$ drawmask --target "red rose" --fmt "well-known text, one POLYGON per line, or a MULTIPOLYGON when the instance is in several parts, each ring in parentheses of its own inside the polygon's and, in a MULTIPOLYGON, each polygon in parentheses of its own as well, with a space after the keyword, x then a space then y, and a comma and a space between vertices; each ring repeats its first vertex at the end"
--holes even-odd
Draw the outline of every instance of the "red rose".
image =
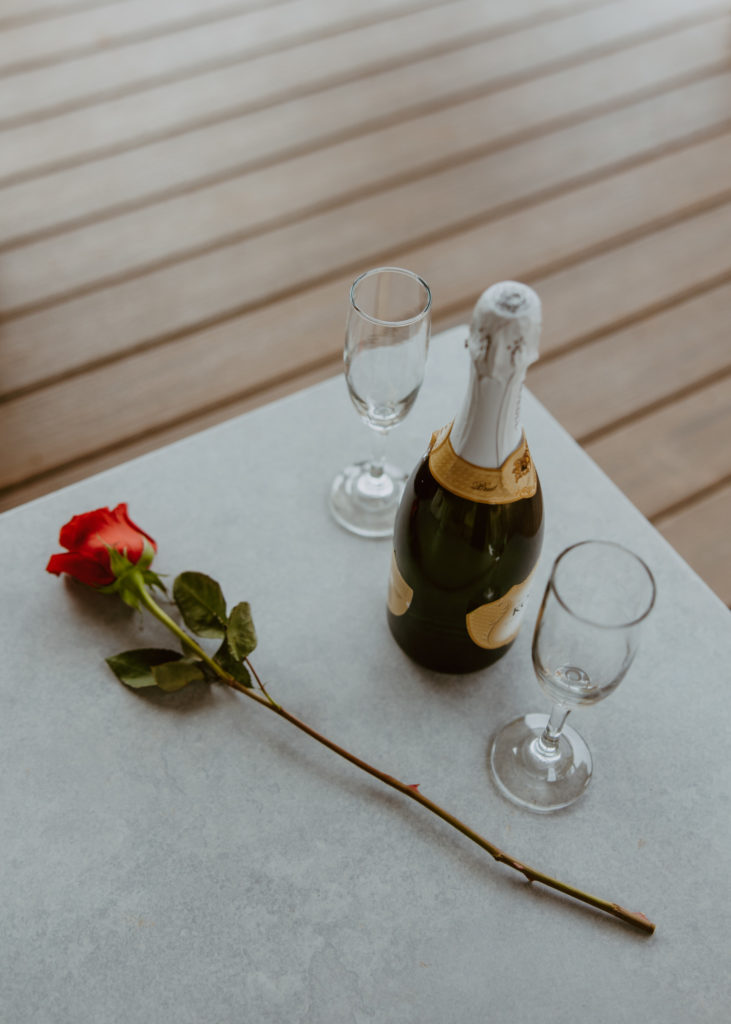
POLYGON ((98 588, 114 583, 117 577, 111 566, 110 547, 125 557, 129 563, 137 564, 147 552, 147 557, 142 561, 146 568, 151 563, 151 557, 157 549, 155 541, 134 524, 128 516, 126 503, 121 503, 114 509, 103 508, 75 516, 61 529, 59 540, 61 545, 67 549, 67 553, 56 554, 51 557, 46 568, 48 572, 58 575, 66 573, 84 584, 98 588))

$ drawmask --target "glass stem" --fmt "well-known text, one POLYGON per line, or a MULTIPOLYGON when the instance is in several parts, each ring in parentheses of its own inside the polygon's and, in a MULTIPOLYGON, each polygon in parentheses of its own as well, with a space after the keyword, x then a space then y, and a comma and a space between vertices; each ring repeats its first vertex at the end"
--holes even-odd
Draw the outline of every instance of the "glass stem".
POLYGON ((372 455, 369 467, 369 474, 373 477, 377 479, 383 476, 385 470, 387 435, 388 431, 372 427, 374 436, 372 448, 372 455))
POLYGON ((571 709, 561 704, 554 704, 545 728, 537 743, 538 752, 545 757, 557 757, 561 732, 571 709))

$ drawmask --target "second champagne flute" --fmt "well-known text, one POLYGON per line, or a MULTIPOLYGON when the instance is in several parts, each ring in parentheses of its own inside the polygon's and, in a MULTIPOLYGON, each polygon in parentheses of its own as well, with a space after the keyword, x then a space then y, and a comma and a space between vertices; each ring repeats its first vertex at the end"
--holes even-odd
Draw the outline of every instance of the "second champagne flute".
POLYGON ((530 713, 506 725, 491 742, 490 765, 499 790, 514 803, 541 814, 567 807, 583 794, 592 776, 592 755, 580 734, 564 724, 571 709, 603 700, 619 685, 630 667, 638 647, 641 627, 654 605, 656 589, 653 575, 642 559, 621 545, 610 541, 593 540, 576 543, 561 553, 554 563, 534 631, 532 655, 537 681, 554 706, 550 714, 530 713))
POLYGON ((403 419, 412 407, 424 377, 430 331, 431 294, 428 285, 415 273, 395 266, 368 270, 356 279, 351 288, 344 350, 345 376, 350 396, 356 409, 375 434, 373 458, 347 466, 333 482, 330 498, 331 511, 336 520, 347 529, 362 536, 385 537, 392 534, 395 516, 405 484, 406 473, 386 462, 386 439, 389 431, 403 419))

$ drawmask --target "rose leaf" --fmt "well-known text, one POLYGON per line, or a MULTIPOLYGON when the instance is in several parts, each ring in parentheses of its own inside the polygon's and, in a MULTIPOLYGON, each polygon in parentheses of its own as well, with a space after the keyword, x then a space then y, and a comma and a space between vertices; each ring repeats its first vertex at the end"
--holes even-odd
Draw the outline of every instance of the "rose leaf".
POLYGON ((249 602, 241 602, 234 607, 229 617, 226 632, 226 640, 232 656, 242 662, 256 648, 257 638, 250 607, 249 602))
POLYGON ((245 665, 232 654, 227 640, 224 641, 221 646, 214 656, 214 661, 238 682, 247 687, 252 687, 251 677, 245 665))
POLYGON ((175 579, 173 586, 173 597, 188 628, 200 636, 221 639, 226 635, 226 603, 219 584, 209 576, 196 572, 184 572, 175 579))
POLYGON ((192 659, 182 658, 181 659, 153 666, 152 671, 156 685, 166 692, 174 692, 183 688, 191 682, 205 680, 206 676, 200 664, 192 659))
POLYGON ((133 688, 142 688, 156 686, 157 682, 153 672, 153 668, 160 665, 179 661, 183 656, 176 651, 156 648, 145 648, 123 652, 106 659, 108 665, 119 679, 126 685, 133 688))

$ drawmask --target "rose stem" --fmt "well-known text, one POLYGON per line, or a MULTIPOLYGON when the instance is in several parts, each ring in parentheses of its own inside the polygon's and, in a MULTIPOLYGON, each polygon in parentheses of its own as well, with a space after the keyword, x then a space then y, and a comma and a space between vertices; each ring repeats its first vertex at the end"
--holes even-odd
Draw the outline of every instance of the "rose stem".
POLYGON ((274 706, 234 680, 224 680, 229 686, 255 699, 308 735, 340 756, 399 792, 420 804, 466 836, 492 856, 496 861, 501 862, 521 873, 531 882, 539 882, 606 912, 637 927, 647 934, 652 934, 656 926, 642 913, 630 911, 619 905, 592 895, 549 876, 513 858, 444 809, 414 788, 385 773, 352 754, 332 741, 280 706, 274 706))
POLYGON ((142 583, 139 590, 141 601, 149 611, 187 646, 206 662, 225 684, 273 712, 321 744, 362 770, 415 801, 456 829, 500 862, 524 875, 531 882, 538 882, 603 911, 637 928, 646 934, 652 934, 656 927, 644 914, 628 910, 620 905, 597 897, 545 874, 513 858, 413 787, 406 784, 376 768, 327 738, 275 702, 269 695, 247 657, 246 661, 262 691, 263 695, 240 683, 226 672, 187 634, 162 610, 142 583))

